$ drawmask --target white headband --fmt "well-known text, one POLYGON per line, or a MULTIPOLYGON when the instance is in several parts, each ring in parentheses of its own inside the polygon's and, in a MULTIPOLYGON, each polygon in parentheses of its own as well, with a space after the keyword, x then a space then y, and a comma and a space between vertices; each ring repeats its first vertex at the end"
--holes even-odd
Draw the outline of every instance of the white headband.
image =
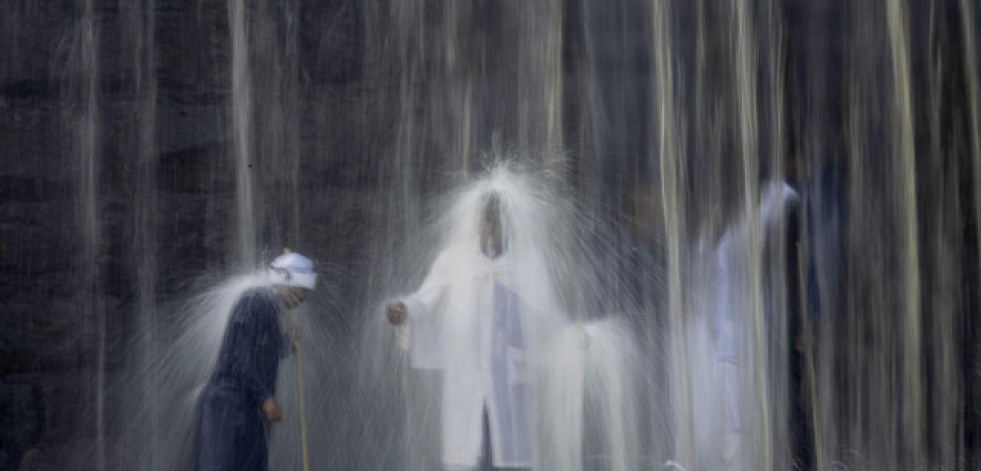
POLYGON ((277 257, 271 264, 271 274, 274 280, 274 283, 292 287, 300 287, 313 290, 316 285, 317 275, 312 261, 306 257, 297 253, 289 252, 277 257))

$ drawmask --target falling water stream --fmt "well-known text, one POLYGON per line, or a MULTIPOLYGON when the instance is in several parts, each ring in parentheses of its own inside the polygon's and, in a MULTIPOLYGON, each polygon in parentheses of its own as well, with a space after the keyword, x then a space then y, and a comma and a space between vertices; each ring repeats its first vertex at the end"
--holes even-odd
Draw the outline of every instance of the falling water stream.
POLYGON ((94 351, 92 397, 94 401, 94 426, 95 444, 94 467, 99 471, 106 469, 106 425, 105 421, 106 411, 106 307, 98 296, 84 293, 97 293, 101 290, 102 276, 99 264, 103 246, 101 242, 103 234, 99 196, 100 189, 101 151, 99 92, 99 74, 98 27, 96 21, 93 0, 85 0, 82 7, 82 17, 78 39, 79 89, 78 99, 80 103, 76 125, 78 157, 80 164, 78 175, 78 205, 83 248, 80 263, 82 278, 82 313, 87 333, 94 351))
POLYGON ((0 82, 0 190, 6 199, 0 251, 5 287, 2 387, 26 385, 44 406, 14 412, 49 418, 38 434, 5 441, 0 458, 31 469, 187 469, 196 394, 210 374, 229 309, 242 291, 265 281, 261 267, 288 246, 317 260, 322 284, 303 308, 283 320, 304 326, 302 386, 295 357, 282 361, 278 391, 286 420, 270 429, 271 469, 300 467, 299 416, 307 422, 312 469, 439 469, 442 372, 416 369, 381 313, 385 303, 413 292, 443 249, 471 241, 462 221, 475 216, 481 192, 496 191, 515 206, 525 303, 556 306, 558 341, 537 351, 535 466, 570 471, 661 469, 667 461, 688 470, 717 469, 735 447, 742 469, 976 469, 981 463, 981 324, 978 320, 981 201, 981 8, 972 0, 781 0, 437 1, 77 0, 57 7, 34 0, 15 0, 3 11, 0 82), (735 353, 724 359, 719 313, 734 313, 735 353), (765 192, 785 181, 796 195, 772 214, 765 192), (568 326, 594 326, 591 348, 583 350, 568 326), (57 271, 70 271, 73 283, 58 282, 57 271), (738 394, 722 394, 727 374, 738 394), (725 411, 742 413, 734 428, 725 411))
POLYGON ((242 267, 252 267, 256 265, 256 228, 254 187, 252 166, 253 158, 253 143, 252 106, 254 90, 251 81, 251 71, 249 67, 249 41, 247 17, 247 5, 244 0, 228 0, 228 22, 230 26, 231 58, 231 111, 233 127, 233 147, 235 167, 237 222, 237 258, 242 267))

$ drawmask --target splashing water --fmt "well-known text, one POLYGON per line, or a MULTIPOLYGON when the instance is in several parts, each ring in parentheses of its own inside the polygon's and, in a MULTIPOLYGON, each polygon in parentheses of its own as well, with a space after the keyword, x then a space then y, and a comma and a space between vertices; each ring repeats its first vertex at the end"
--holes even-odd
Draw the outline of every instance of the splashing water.
MULTIPOLYGON (((630 431, 634 425, 628 356, 634 339, 616 327, 617 321, 587 322, 606 313, 585 311, 590 306, 604 305, 594 278, 595 268, 584 247, 594 229, 549 190, 547 181, 508 165, 492 167, 486 176, 451 193, 441 205, 430 237, 407 243, 403 251, 390 259, 396 264, 419 264, 410 270, 424 272, 431 262, 415 253, 438 254, 418 293, 405 299, 412 312, 415 298, 425 299, 428 319, 398 329, 381 322, 368 321, 362 348, 367 367, 359 384, 376 391, 392 387, 403 397, 389 397, 374 406, 380 417, 370 413, 360 419, 380 422, 382 427, 402 438, 407 455, 406 468, 433 466, 459 458, 445 448, 454 445, 453 434, 447 436, 445 427, 455 427, 456 433, 466 433, 467 426, 451 423, 468 412, 470 402, 494 415, 496 405, 505 404, 508 420, 529 420, 530 429, 515 428, 517 436, 495 431, 497 417, 491 418, 491 448, 502 447, 506 456, 509 440, 519 440, 518 449, 531 449, 531 461, 539 469, 635 469, 636 448, 630 431), (500 397, 502 388, 483 399, 478 389, 462 395, 446 382, 477 375, 485 354, 477 351, 482 318, 492 313, 480 307, 491 286, 513 293, 518 325, 510 326, 508 359, 519 359, 497 373, 508 377, 511 394, 527 395, 528 400, 510 404, 500 397), (504 252, 495 260, 481 254, 480 226, 489 194, 499 202, 504 252), (584 434, 601 449, 586 463, 581 452, 584 434), (584 409, 593 420, 584 423, 584 409), (405 415, 400 428, 397 415, 405 415)), ((398 290, 413 289, 405 281, 392 283, 398 290)), ((381 321, 379 309, 365 314, 381 321)), ((499 310, 494 319, 508 316, 499 310)))
MULTIPOLYGON (((713 324, 705 320, 717 291, 700 284, 701 259, 739 215, 754 212, 762 181, 789 179, 801 194, 801 204, 780 228, 748 234, 737 297, 746 307, 743 397, 749 418, 744 460, 754 469, 972 469, 980 467, 981 399, 978 260, 981 181, 980 10, 974 1, 628 0, 564 2, 282 1, 224 0, 119 2, 10 0, 0 18, 2 173, 2 404, 17 404, 0 440, 0 460, 30 469, 184 469, 195 390, 208 378, 230 305, 252 276, 196 291, 182 280, 252 269, 263 250, 301 244, 338 269, 302 309, 305 408, 313 469, 439 469, 443 372, 418 369, 381 313, 386 302, 412 294, 444 249, 477 245, 481 199, 491 190, 504 198, 516 295, 525 311, 554 313, 528 325, 531 347, 535 462, 543 469, 703 468, 703 450, 718 450, 713 324), (517 148, 522 163, 482 171, 482 150, 517 148), (578 326, 590 334, 586 350, 578 326)), ((296 363, 281 363, 280 393, 286 417, 271 433, 272 469, 295 469, 300 458, 296 363)), ((473 320, 462 314, 447 322, 448 332, 466 332, 473 320)), ((464 312, 468 287, 448 301, 464 312)))

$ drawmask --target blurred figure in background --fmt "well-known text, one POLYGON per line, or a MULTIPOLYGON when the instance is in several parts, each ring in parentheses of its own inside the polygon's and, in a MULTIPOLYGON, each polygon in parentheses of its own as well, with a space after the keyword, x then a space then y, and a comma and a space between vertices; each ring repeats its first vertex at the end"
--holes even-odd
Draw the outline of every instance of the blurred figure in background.
POLYGON ((291 354, 293 343, 299 340, 299 331, 291 330, 289 339, 282 332, 280 314, 301 304, 316 285, 317 276, 311 260, 297 253, 285 253, 272 261, 270 273, 271 285, 246 291, 235 304, 227 326, 213 375, 199 398, 195 445, 195 468, 200 471, 265 471, 268 465, 267 426, 282 419, 282 412, 275 396, 279 360, 291 354))
MULTIPOLYGON (((692 370, 703 377, 696 380, 704 385, 714 385, 715 390, 696 399, 696 409, 711 410, 710 416, 698 430, 696 439, 703 449, 701 460, 705 469, 746 470, 745 437, 751 426, 752 389, 750 380, 753 376, 751 345, 747 338, 753 315, 750 299, 751 290, 749 250, 750 244, 763 243, 770 228, 776 227, 785 216, 786 211, 798 198, 798 194, 788 184, 781 182, 769 182, 763 186, 757 221, 751 221, 744 213, 726 228, 714 245, 700 248, 693 295, 699 298, 696 302, 701 308, 702 320, 711 333, 709 347, 715 357, 692 370), (758 233, 763 240, 751 241, 752 224, 759 224, 758 233), (710 401, 706 405, 699 401, 710 401)), ((699 357, 705 357, 705 352, 700 352, 699 357)))

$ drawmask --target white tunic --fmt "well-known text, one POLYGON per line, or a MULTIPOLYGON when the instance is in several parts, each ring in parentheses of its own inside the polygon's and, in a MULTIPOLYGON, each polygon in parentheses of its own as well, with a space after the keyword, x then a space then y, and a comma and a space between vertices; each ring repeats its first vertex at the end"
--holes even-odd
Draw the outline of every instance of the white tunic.
POLYGON ((763 242, 750 240, 750 230, 753 224, 757 224, 764 239, 768 228, 772 227, 782 220, 786 206, 798 199, 797 193, 784 182, 768 182, 763 188, 756 222, 744 218, 739 220, 723 234, 713 252, 709 253, 707 274, 712 280, 702 286, 711 288, 712 293, 702 293, 713 300, 714 344, 717 363, 715 373, 720 388, 724 431, 729 432, 739 432, 746 427, 743 410, 745 406, 743 380, 752 377, 752 362, 745 361, 745 341, 747 324, 752 318, 752 308, 748 295, 751 291, 748 276, 750 263, 748 250, 749 244, 763 242))
POLYGON ((456 246, 443 251, 437 258, 419 289, 402 301, 407 305, 409 319, 405 326, 409 330, 412 367, 427 369, 443 369, 442 414, 442 460, 446 465, 475 466, 481 454, 483 435, 483 413, 487 413, 494 467, 530 467, 532 459, 532 442, 526 364, 526 342, 534 335, 527 331, 534 309, 518 295, 513 261, 505 254, 496 259, 486 258, 476 247, 456 246))

